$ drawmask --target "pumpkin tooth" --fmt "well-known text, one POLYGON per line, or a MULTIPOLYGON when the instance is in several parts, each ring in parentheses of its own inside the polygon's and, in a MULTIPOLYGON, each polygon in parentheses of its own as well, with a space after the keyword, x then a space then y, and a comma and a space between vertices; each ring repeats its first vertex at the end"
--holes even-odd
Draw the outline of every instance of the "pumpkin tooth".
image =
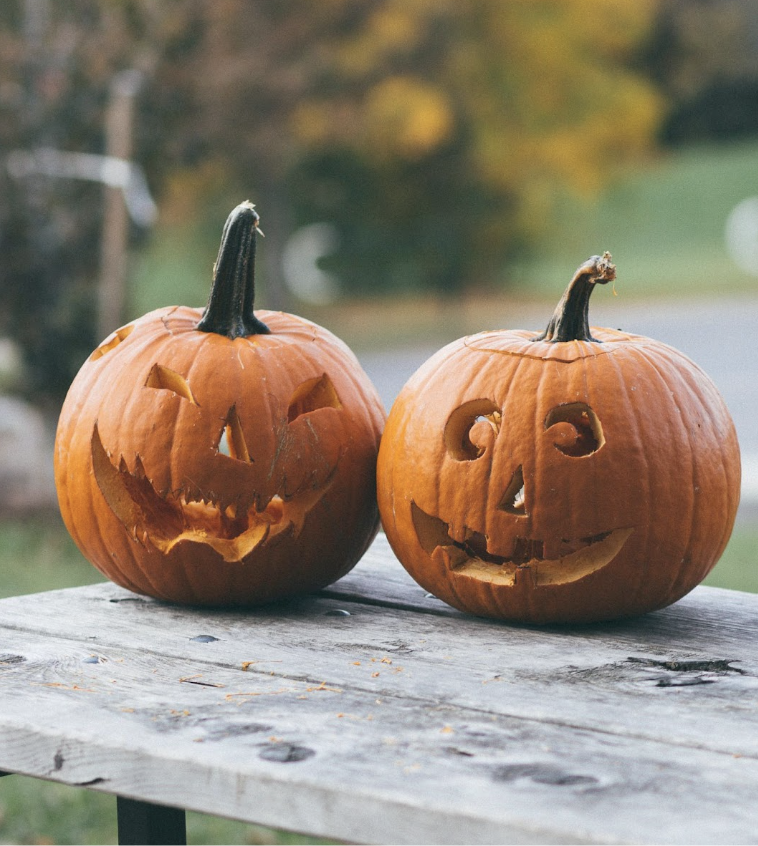
POLYGON ((471 531, 464 525, 458 526, 451 523, 448 527, 448 535, 456 544, 465 544, 471 535, 471 531))
POLYGON ((450 545, 448 546, 438 546, 432 554, 432 560, 437 559, 441 560, 446 570, 453 570, 463 565, 470 559, 466 552, 458 547, 450 545))

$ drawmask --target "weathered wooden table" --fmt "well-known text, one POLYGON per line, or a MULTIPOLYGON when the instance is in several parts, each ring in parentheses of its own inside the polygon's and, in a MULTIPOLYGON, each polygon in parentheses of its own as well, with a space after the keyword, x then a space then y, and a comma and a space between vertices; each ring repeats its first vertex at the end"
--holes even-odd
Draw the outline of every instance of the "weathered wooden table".
POLYGON ((115 793, 119 798, 120 842, 180 842, 185 808, 350 841, 393 843, 758 843, 758 596, 701 587, 671 608, 631 621, 593 626, 539 629, 504 625, 459 614, 427 594, 407 577, 381 537, 354 572, 318 596, 246 613, 180 609, 131 594, 109 584, 7 599, 0 602, 0 769, 115 793))

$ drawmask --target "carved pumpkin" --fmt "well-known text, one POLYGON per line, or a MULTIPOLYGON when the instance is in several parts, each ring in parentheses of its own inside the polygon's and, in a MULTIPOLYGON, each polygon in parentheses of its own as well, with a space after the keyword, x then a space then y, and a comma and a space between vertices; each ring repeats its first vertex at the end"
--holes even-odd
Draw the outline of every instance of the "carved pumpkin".
POLYGON ((386 534, 401 563, 422 586, 455 607, 483 616, 535 623, 606 620, 646 612, 677 600, 699 583, 716 563, 730 536, 739 499, 740 463, 736 433, 730 415, 714 384, 692 361, 666 344, 612 329, 588 329, 588 301, 593 288, 616 277, 608 253, 579 267, 545 332, 487 331, 449 344, 423 365, 402 390, 389 414, 378 462, 379 507, 386 534))
POLYGON ((55 446, 55 477, 63 520, 85 556, 111 580, 134 591, 177 602, 207 604, 254 604, 320 588, 348 572, 369 545, 379 527, 375 495, 375 465, 384 412, 375 390, 348 348, 324 328, 290 314, 253 310, 255 245, 258 215, 247 202, 233 211, 225 227, 207 310, 173 307, 156 310, 116 331, 95 350, 75 378, 62 409, 55 446))

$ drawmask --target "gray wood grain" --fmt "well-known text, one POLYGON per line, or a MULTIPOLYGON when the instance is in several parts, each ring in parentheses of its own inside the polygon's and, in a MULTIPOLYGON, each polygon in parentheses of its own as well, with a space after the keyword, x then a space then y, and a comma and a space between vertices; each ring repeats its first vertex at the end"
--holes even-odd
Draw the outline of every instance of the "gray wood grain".
POLYGON ((730 843, 758 842, 758 715, 758 597, 702 587, 671 608, 632 621, 594 626, 537 629, 475 619, 430 598, 405 574, 381 537, 354 571, 323 594, 248 612, 183 609, 133 595, 110 584, 0 600, 0 768, 142 799, 351 841, 409 843, 581 842, 730 843))

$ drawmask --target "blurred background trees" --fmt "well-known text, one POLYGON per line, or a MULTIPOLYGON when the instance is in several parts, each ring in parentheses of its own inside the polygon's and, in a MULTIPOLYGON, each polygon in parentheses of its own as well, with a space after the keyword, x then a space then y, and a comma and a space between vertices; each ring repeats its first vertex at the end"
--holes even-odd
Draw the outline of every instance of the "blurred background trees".
POLYGON ((668 0, 660 4, 643 56, 648 73, 665 96, 668 104, 660 135, 665 144, 684 145, 695 142, 722 141, 754 136, 758 133, 758 10, 752 0, 668 0))
MULTIPOLYGON (((321 2, 261 0, 174 0, 9 0, 0 7, 0 154, 6 166, 16 152, 42 148, 104 154, 104 128, 113 78, 122 70, 138 72, 132 158, 142 166, 159 209, 161 238, 185 236, 183 252, 198 251, 208 275, 227 208, 248 197, 258 204, 267 238, 262 276, 266 306, 281 307, 293 296, 283 279, 292 233, 310 231, 341 296, 377 296, 392 292, 428 291, 446 295, 508 286, 512 263, 532 251, 548 229, 555 202, 568 194, 593 195, 625 166, 652 156, 662 144, 755 131, 756 113, 738 105, 724 118, 725 103, 755 99, 758 9, 747 0, 508 0, 325 0, 321 2), (707 48, 715 26, 729 42, 729 51, 707 48)), ((95 182, 31 173, 0 167, 0 334, 16 338, 27 358, 23 391, 58 403, 77 368, 96 343, 97 282, 101 267, 103 188, 95 182)), ((132 223, 131 246, 136 251, 150 240, 148 230, 132 223)), ((169 302, 156 279, 154 305, 169 302)), ((125 318, 143 303, 132 300, 125 318)))

